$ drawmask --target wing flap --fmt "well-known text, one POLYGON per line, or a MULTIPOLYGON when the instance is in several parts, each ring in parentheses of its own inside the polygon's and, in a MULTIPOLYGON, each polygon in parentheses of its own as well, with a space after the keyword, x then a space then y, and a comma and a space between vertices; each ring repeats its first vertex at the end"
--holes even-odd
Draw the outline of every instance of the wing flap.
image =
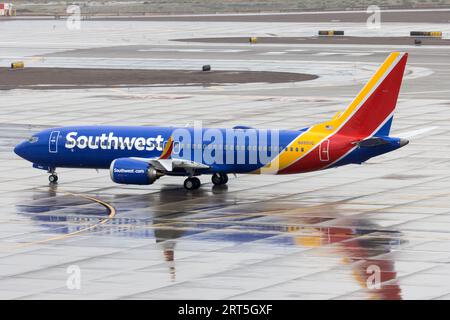
POLYGON ((153 166, 157 170, 165 172, 171 172, 175 169, 183 169, 188 171, 195 170, 200 170, 209 169, 210 167, 201 163, 196 162, 188 160, 173 158, 169 159, 151 158, 132 158, 142 161, 146 162, 153 166))

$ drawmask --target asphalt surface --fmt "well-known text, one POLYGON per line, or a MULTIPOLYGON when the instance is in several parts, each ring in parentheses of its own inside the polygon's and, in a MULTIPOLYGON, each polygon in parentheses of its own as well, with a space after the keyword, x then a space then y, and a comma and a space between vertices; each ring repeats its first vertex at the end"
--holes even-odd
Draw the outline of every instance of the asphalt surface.
MULTIPOLYGON (((22 59, 30 67, 100 68, 171 69, 198 70, 199 65, 209 63, 216 70, 272 71, 317 74, 319 78, 309 81, 271 84, 251 83, 208 86, 100 88, 72 90, 1 90, 0 127, 0 297, 8 299, 90 299, 99 298, 122 299, 232 298, 261 299, 450 299, 450 293, 450 155, 449 129, 450 115, 450 71, 448 46, 407 46, 353 45, 339 46, 298 44, 198 44, 166 41, 174 38, 236 36, 261 28, 260 24, 211 24, 141 22, 125 26, 114 22, 86 23, 82 32, 64 31, 61 26, 42 22, 13 21, 0 44, 0 63, 6 66, 13 60, 22 59), (121 186, 111 182, 107 171, 59 169, 59 185, 49 186, 46 172, 34 169, 12 152, 14 145, 39 130, 63 125, 96 124, 149 125, 185 125, 201 120, 203 126, 220 127, 247 125, 259 128, 300 128, 328 119, 348 105, 370 76, 391 50, 409 51, 410 57, 392 129, 392 136, 426 127, 436 127, 425 135, 412 138, 408 146, 363 164, 299 175, 279 176, 239 175, 231 178, 226 187, 214 188, 207 177, 201 177, 204 186, 194 192, 186 192, 182 186, 183 178, 164 177, 152 186, 121 186), (73 270, 80 270, 81 280, 79 289, 66 285, 73 270), (374 269, 380 276, 380 286, 371 286, 368 280, 374 269)), ((264 32, 292 36, 292 26, 273 23, 264 32)), ((398 32, 406 32, 410 26, 396 26, 398 32)), ((304 25, 309 31, 318 26, 304 25)))

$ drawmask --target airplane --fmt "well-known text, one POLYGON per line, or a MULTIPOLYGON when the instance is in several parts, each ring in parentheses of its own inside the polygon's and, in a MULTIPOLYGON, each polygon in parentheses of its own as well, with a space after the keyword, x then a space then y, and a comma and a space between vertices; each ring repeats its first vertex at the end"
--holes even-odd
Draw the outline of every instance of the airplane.
POLYGON ((403 137, 393 137, 389 135, 396 105, 408 57, 408 53, 392 52, 347 108, 328 121, 296 130, 283 130, 257 129, 246 126, 236 126, 232 128, 171 127, 129 126, 78 126, 51 128, 38 133, 16 146, 14 152, 19 156, 31 162, 34 168, 47 170, 50 183, 58 183, 56 168, 76 168, 109 169, 112 181, 120 184, 151 185, 163 176, 185 176, 184 186, 188 191, 200 188, 199 175, 210 175, 213 185, 226 185, 229 174, 295 174, 338 167, 350 164, 360 164, 371 158, 396 150, 408 144, 409 140, 403 137))

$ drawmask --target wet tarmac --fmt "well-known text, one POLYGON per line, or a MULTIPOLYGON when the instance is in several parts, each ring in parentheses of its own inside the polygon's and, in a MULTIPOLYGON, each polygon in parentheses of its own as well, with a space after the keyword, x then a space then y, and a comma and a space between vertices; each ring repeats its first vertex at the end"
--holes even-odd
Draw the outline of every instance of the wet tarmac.
MULTIPOLYGON (((416 45, 416 41, 420 39, 419 45, 450 45, 450 39, 444 39, 437 37, 366 37, 362 36, 358 37, 340 36, 315 36, 311 37, 258 37, 256 41, 257 43, 266 44, 306 44, 337 45, 341 44, 346 45, 398 45, 402 46, 409 45, 416 45)), ((176 39, 176 41, 198 42, 211 43, 249 43, 249 37, 223 37, 221 38, 203 38, 181 39, 176 39)))
MULTIPOLYGON (((310 81, 282 84, 241 84, 206 87, 97 88, 74 90, 1 90, 0 125, 0 299, 85 299, 104 298, 119 299, 236 298, 261 299, 450 299, 450 143, 448 138, 450 117, 450 68, 447 47, 400 47, 411 55, 393 126, 392 135, 433 125, 437 127, 426 135, 417 137, 406 147, 361 165, 291 176, 264 176, 242 175, 231 177, 227 187, 213 187, 208 177, 201 177, 204 186, 193 193, 182 188, 182 178, 164 177, 152 186, 120 186, 111 182, 107 171, 59 169, 59 185, 49 186, 46 173, 35 169, 11 152, 14 145, 34 132, 54 126, 83 124, 184 125, 200 119, 204 126, 250 125, 260 128, 300 128, 329 118, 346 106, 391 49, 382 46, 272 45, 256 46, 170 43, 160 39, 182 38, 191 33, 202 36, 195 23, 182 25, 184 32, 177 32, 175 23, 166 30, 153 23, 136 24, 126 41, 117 41, 116 34, 127 29, 112 22, 102 22, 102 32, 94 22, 85 26, 84 40, 59 30, 53 37, 38 29, 33 43, 26 34, 9 35, 0 46, 0 64, 20 57, 33 66, 91 67, 100 64, 118 68, 127 61, 141 69, 151 69, 157 64, 171 70, 182 64, 192 66, 206 60, 218 69, 243 68, 254 71, 279 69, 294 72, 314 71, 320 78, 310 81), (81 286, 78 290, 66 285, 74 266, 81 271, 81 286), (161 31, 156 40, 143 40, 138 32, 158 27, 161 31), (381 286, 373 286, 369 279, 375 270, 380 276, 381 286), (46 47, 38 45, 40 36, 50 44, 46 47), (100 36, 102 45, 93 43, 100 36)), ((213 24, 204 35, 220 34, 226 25, 213 24)), ((284 26, 272 25, 283 35, 284 26)), ((237 37, 238 27, 227 32, 237 37)), ((15 29, 25 21, 13 21, 15 29)), ((247 30, 259 26, 248 23, 247 30)))
MULTIPOLYGON (((119 13, 123 16, 108 16, 108 14, 93 14, 87 15, 83 18, 93 21, 160 21, 165 22, 169 21, 200 22, 255 22, 274 23, 278 22, 301 23, 337 22, 344 23, 365 23, 373 11, 361 10, 333 10, 296 12, 291 9, 286 12, 276 13, 262 11, 258 13, 250 12, 236 14, 228 13, 216 14, 219 11, 213 10, 214 14, 154 14, 155 10, 150 10, 153 14, 144 14, 140 11, 133 13, 127 13, 127 8, 125 8, 119 13)), ((407 8, 387 9, 383 8, 381 11, 381 17, 384 22, 395 23, 408 23, 412 22, 421 23, 446 23, 450 22, 450 8, 439 8, 411 9, 407 8)), ((0 21, 30 19, 52 20, 56 18, 52 15, 48 16, 4 17, 0 17, 0 21)), ((202 9, 197 4, 196 9, 197 11, 202 9)), ((170 10, 177 12, 176 8, 171 7, 170 10)), ((35 14, 39 15, 39 9, 35 14)), ((277 9, 283 11, 281 7, 277 9)))
MULTIPOLYGON (((261 22, 270 23, 279 22, 302 23, 335 22, 346 23, 365 23, 373 11, 357 11, 350 10, 346 11, 328 11, 308 12, 272 13, 254 14, 250 13, 238 14, 204 15, 177 15, 157 16, 135 17, 135 19, 146 21, 187 21, 196 22, 200 21, 219 22, 261 22)), ((405 9, 391 10, 381 10, 381 18, 384 22, 395 23, 408 23, 412 22, 423 23, 446 23, 450 22, 450 8, 438 9, 409 10, 405 9)), ((128 20, 126 17, 124 18, 115 18, 118 19, 128 20)))

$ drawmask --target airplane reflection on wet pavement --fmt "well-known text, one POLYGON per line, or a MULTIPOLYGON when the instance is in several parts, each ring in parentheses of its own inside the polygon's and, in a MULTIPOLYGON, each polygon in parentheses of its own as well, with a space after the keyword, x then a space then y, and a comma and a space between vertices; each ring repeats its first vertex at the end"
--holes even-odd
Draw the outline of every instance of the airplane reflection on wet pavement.
MULTIPOLYGON (((176 283, 177 263, 177 243, 184 243, 188 244, 193 241, 205 241, 211 244, 225 242, 236 244, 246 250, 246 245, 259 242, 269 247, 282 251, 293 247, 302 248, 303 252, 320 249, 324 255, 338 257, 341 261, 341 265, 349 268, 353 278, 364 293, 364 298, 375 299, 402 299, 401 289, 396 280, 397 276, 394 260, 382 257, 406 242, 400 232, 394 229, 381 227, 369 219, 358 217, 357 219, 341 214, 339 208, 347 201, 341 201, 301 207, 297 204, 284 202, 280 200, 266 201, 257 203, 241 201, 236 193, 229 193, 224 185, 215 189, 212 196, 206 196, 206 191, 199 190, 192 195, 177 187, 165 186, 161 192, 141 195, 125 194, 101 197, 116 208, 118 214, 107 223, 84 233, 95 237, 114 236, 118 242, 123 237, 143 239, 156 243, 162 252, 161 259, 166 262, 170 279, 176 283)), ((56 186, 50 186, 47 190, 35 189, 29 198, 16 205, 17 214, 29 217, 47 233, 70 234, 97 222, 108 214, 104 208, 86 199, 61 193, 56 186)))

